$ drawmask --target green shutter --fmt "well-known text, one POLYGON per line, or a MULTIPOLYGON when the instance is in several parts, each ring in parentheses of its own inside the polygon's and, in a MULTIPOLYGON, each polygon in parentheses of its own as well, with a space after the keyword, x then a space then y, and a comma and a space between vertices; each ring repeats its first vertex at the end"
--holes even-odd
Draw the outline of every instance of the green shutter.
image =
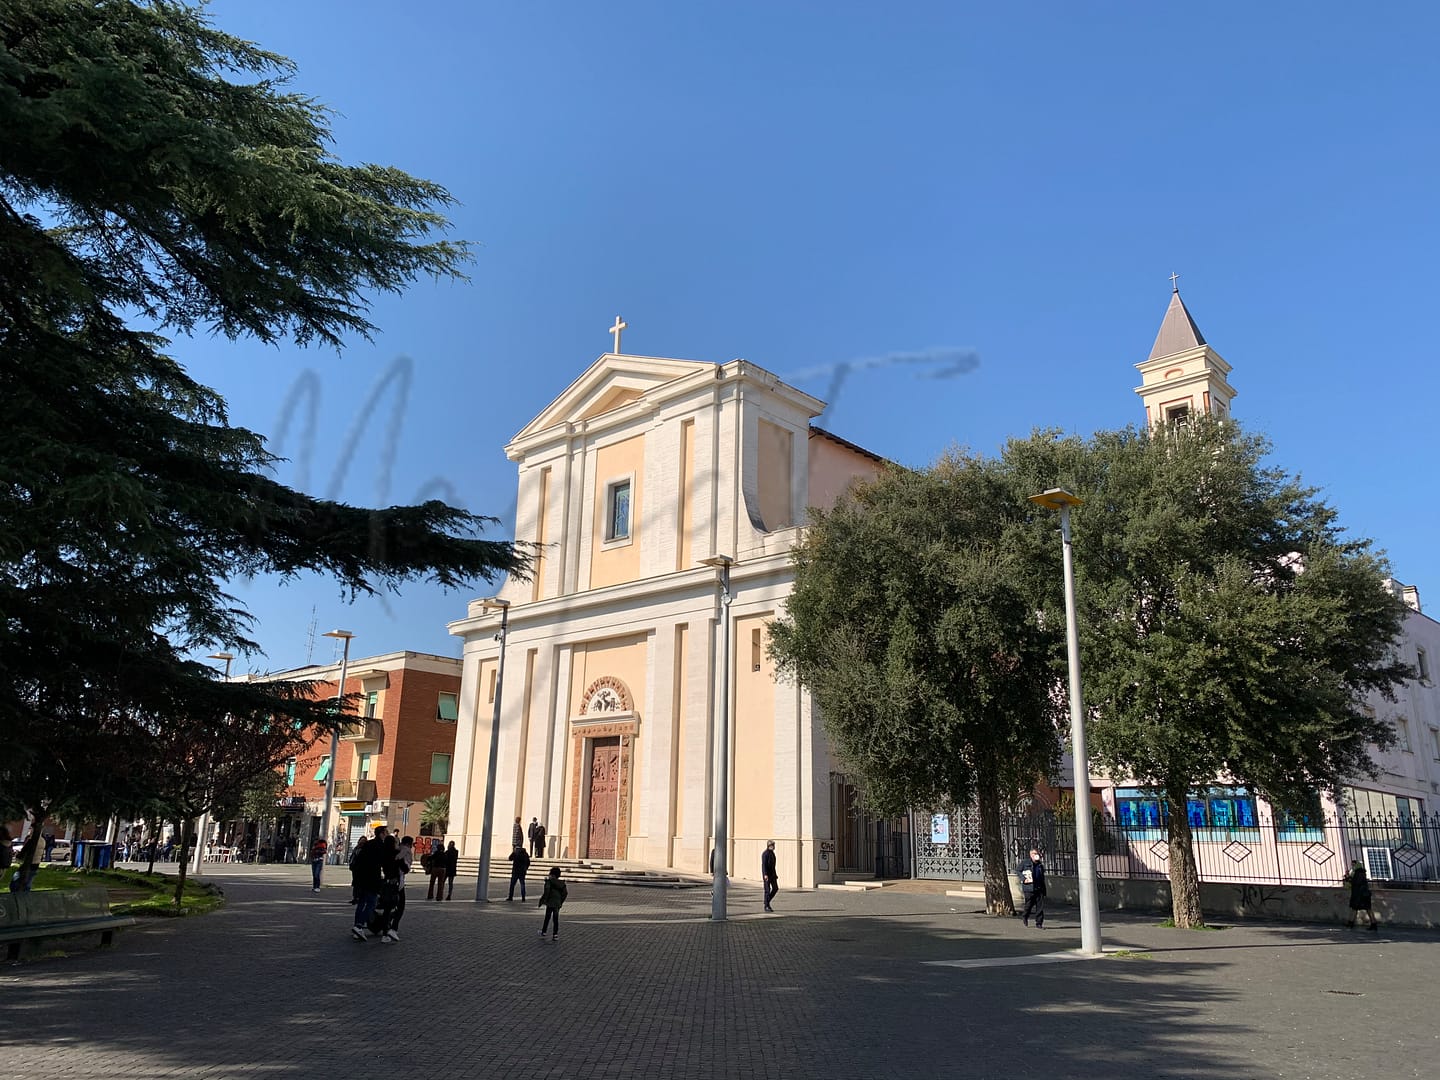
POLYGON ((330 759, 329 755, 325 755, 322 759, 321 763, 314 776, 314 780, 323 782, 327 779, 330 769, 330 759))

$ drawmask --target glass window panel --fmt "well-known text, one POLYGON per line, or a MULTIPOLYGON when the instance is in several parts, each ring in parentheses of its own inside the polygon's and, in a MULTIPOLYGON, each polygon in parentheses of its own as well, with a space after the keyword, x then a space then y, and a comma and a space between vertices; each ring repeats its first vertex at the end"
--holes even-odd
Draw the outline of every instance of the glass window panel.
POLYGON ((377 715, 379 691, 369 691, 366 695, 365 709, 364 716, 371 719, 377 715))
POLYGON ((330 768, 330 758, 328 754, 322 757, 320 765, 314 776, 314 780, 322 782, 326 780, 329 774, 330 768))
POLYGON ((1192 828, 1205 828, 1207 823, 1207 813, 1205 799, 1189 798, 1186 803, 1188 820, 1192 828))
POLYGON ((436 719, 440 721, 453 722, 458 721, 458 697, 455 693, 439 692, 436 719))
POLYGON ((451 754, 432 754, 432 764, 430 778, 431 784, 445 784, 450 782, 450 776, 451 754))
POLYGON ((631 487, 630 482, 616 483, 610 490, 609 533, 607 539, 622 539, 630 536, 630 509, 631 487))

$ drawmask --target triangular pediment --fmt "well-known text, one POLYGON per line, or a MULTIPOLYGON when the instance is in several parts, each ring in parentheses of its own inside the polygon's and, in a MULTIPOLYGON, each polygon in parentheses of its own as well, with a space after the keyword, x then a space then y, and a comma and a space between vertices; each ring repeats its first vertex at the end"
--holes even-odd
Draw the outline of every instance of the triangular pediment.
POLYGON ((701 371, 714 371, 715 365, 708 362, 611 354, 601 356, 562 393, 515 436, 512 442, 521 440, 558 425, 588 420, 641 399, 651 390, 701 371))

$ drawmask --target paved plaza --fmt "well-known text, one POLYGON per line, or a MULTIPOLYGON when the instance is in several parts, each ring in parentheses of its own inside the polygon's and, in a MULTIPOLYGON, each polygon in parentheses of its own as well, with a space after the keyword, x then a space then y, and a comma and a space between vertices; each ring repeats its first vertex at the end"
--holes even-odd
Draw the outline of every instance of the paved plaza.
POLYGON ((204 1077, 327 1078, 754 1077, 758 1078, 1019 1077, 1434 1077, 1440 1056, 1433 978, 1440 967, 1440 935, 1418 931, 1361 932, 1271 923, 1203 933, 1166 930, 1152 918, 1108 919, 1105 944, 1143 955, 1019 964, 1078 944, 1077 914, 1062 907, 1041 932, 979 914, 974 902, 921 893, 782 892, 774 916, 761 915, 758 889, 734 888, 731 922, 710 924, 708 890, 652 890, 575 884, 559 941, 540 940, 536 901, 489 904, 470 903, 474 881, 460 879, 453 903, 427 903, 412 885, 400 944, 354 942, 343 869, 317 897, 308 888, 309 867, 216 867, 229 903, 213 916, 149 923, 120 935, 116 948, 0 968, 0 1077, 204 1077))

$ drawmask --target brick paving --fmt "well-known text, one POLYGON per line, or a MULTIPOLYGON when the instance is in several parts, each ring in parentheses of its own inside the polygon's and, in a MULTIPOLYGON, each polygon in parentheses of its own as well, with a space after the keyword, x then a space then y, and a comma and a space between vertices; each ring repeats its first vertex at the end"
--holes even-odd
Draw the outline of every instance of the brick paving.
POLYGON ((349 939, 348 885, 310 894, 307 867, 216 867, 230 902, 213 916, 151 924, 121 935, 114 949, 0 968, 0 1078, 359 1078, 739 1077, 772 1078, 1008 1077, 1247 1078, 1432 1077, 1440 1051, 1433 1004, 1440 935, 1419 931, 1362 932, 1276 924, 1191 933, 1162 929, 1151 919, 1107 919, 1105 944, 1148 953, 1148 957, 977 969, 927 966, 926 961, 1031 955, 1065 948, 1079 941, 1074 910, 1058 909, 1041 932, 976 912, 974 902, 921 893, 782 892, 774 916, 761 915, 758 890, 735 886, 729 923, 708 923, 708 892, 575 885, 558 942, 539 939, 536 903, 473 905, 473 879, 457 881, 457 900, 440 905, 412 898, 398 945, 349 939))

